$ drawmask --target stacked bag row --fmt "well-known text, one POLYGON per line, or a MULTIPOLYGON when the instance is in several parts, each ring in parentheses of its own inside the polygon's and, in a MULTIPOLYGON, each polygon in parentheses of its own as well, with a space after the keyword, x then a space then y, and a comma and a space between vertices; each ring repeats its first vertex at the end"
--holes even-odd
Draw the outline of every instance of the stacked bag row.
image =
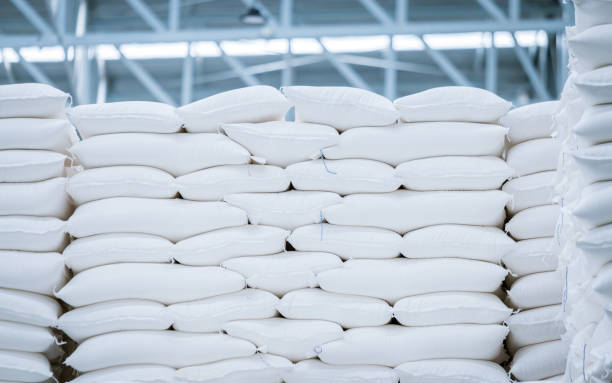
POLYGON ((74 130, 67 121, 64 111, 69 95, 47 85, 39 84, 0 85, 0 264, 0 377, 0 381, 23 382, 53 381, 62 353, 60 336, 55 330, 62 308, 54 297, 54 291, 64 283, 67 277, 61 252, 67 244, 65 225, 72 209, 66 190, 66 171, 67 150, 76 138, 74 130))

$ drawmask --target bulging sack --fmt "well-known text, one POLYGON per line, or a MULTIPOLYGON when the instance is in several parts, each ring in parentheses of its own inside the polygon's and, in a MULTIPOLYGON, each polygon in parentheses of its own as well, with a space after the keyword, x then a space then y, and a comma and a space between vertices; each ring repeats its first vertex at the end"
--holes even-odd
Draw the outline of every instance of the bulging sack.
POLYGON ((67 277, 62 256, 57 253, 42 253, 11 251, 0 251, 0 259, 2 262, 2 268, 0 268, 0 287, 26 291, 52 296, 54 292, 63 285, 67 277))
POLYGON ((557 304, 561 303, 564 286, 564 282, 560 273, 555 270, 550 272, 544 272, 527 275, 520 278, 515 281, 507 292, 508 296, 508 301, 513 308, 526 309, 551 305, 557 304))
POLYGON ((506 160, 508 165, 515 171, 516 176, 522 176, 545 171, 556 170, 561 149, 561 144, 559 140, 555 138, 543 138, 523 142, 512 147, 508 151, 506 160))
POLYGON ((568 345, 564 341, 556 340, 557 341, 546 342, 523 347, 517 351, 510 365, 510 373, 516 378, 522 381, 529 380, 538 380, 554 376, 563 373, 565 369, 567 350, 568 352, 568 345))
POLYGON ((43 150, 0 150, 0 182, 34 182, 47 180, 53 178, 62 177, 64 174, 64 165, 66 158, 64 154, 43 150))
POLYGON ((612 4, 607 0, 574 0, 575 19, 576 27, 580 32, 585 30, 593 26, 611 23, 610 22, 610 18, 612 17, 612 4))
POLYGON ((602 105, 595 105, 588 108, 587 107, 578 123, 571 128, 578 138, 588 145, 592 145, 612 141, 612 133, 609 128, 610 124, 612 124, 612 105, 606 104, 602 105))
POLYGON ((612 222, 612 181, 606 181, 593 184, 586 186, 582 191, 580 199, 572 209, 572 214, 576 217, 589 228, 591 228, 612 222))
POLYGON ((558 205, 543 205, 525 209, 516 214, 506 223, 505 230, 514 238, 518 240, 522 240, 554 236, 557 222, 560 213, 560 209, 558 205))
POLYGON ((612 261, 612 225, 606 225, 592 229, 576 241, 576 247, 580 250, 586 261, 588 269, 594 274, 598 272, 604 265, 612 261))
POLYGON ((56 344, 56 340, 50 328, 21 323, 5 321, 0 321, 0 349, 6 350, 30 352, 39 352, 43 353, 53 348, 56 344))
POLYGON ((58 318, 62 311, 60 304, 54 299, 44 295, 17 290, 0 288, 0 320, 15 322, 45 327, 55 327, 58 318))
POLYGON ((558 304, 521 311, 509 317, 506 322, 510 330, 506 344, 511 352, 528 345, 561 339, 561 335, 565 332, 562 315, 562 306, 558 304))
POLYGON ((508 207, 509 213, 514 214, 531 207, 553 204, 554 188, 553 184, 556 176, 556 171, 546 171, 528 175, 513 179, 503 185, 502 190, 513 197, 508 207))
POLYGON ((575 64, 575 68, 580 71, 589 70, 605 66, 612 64, 612 45, 609 40, 609 37, 612 33, 612 25, 609 25, 609 18, 607 23, 591 27, 575 35, 568 38, 568 50, 572 53, 575 64))
POLYGON ((285 358, 279 356, 266 354, 260 354, 247 357, 229 359, 196 366, 185 367, 178 370, 175 377, 180 380, 214 383, 228 382, 237 383, 283 383, 282 376, 284 372, 292 370, 293 363, 285 358))
POLYGON ((606 302, 606 304, 612 300, 612 263, 608 263, 599 270, 593 281, 593 291, 599 295, 602 301, 606 302))
POLYGON ((163 382, 173 382, 175 378, 176 370, 170 367, 155 365, 131 365, 127 366, 121 366, 104 368, 82 374, 70 381, 73 383, 98 383, 121 382, 131 381, 152 383, 163 382))
POLYGON ((558 242, 553 237, 546 237, 542 238, 537 238, 518 241, 513 249, 503 255, 502 260, 505 266, 510 270, 513 275, 519 276, 547 271, 552 271, 556 270, 558 263, 558 258, 560 250, 558 242))
POLYGON ((612 180, 612 143, 606 143, 579 150, 573 153, 573 157, 580 172, 580 176, 587 182, 592 183, 600 181, 605 181, 612 180))
POLYGON ((286 383, 317 383, 324 382, 333 383, 354 382, 399 383, 398 375, 391 369, 383 366, 369 365, 334 365, 326 364, 316 359, 308 359, 296 363, 292 369, 283 376, 286 383))
POLYGON ((579 92, 584 103, 588 106, 612 103, 612 65, 607 66, 587 72, 579 74, 574 81, 574 85, 579 92))
POLYGON ((504 116, 500 118, 499 123, 508 128, 508 136, 510 143, 515 144, 529 140, 540 138, 547 138, 551 137, 554 131, 554 123, 553 118, 560 106, 560 101, 547 101, 523 106, 510 111, 504 116))
POLYGON ((403 363, 395 368, 394 370, 399 376, 402 383, 417 383, 452 382, 477 383, 485 382, 490 383, 511 383, 505 370, 498 364, 493 362, 480 360, 458 359, 440 359, 438 360, 426 360, 403 363))
POLYGON ((4 119, 0 118, 0 149, 4 150, 11 149, 28 149, 47 150, 62 153, 67 153, 67 149, 79 139, 74 131, 66 119, 28 118, 8 118, 4 119))
POLYGON ((50 216, 62 219, 66 219, 70 214, 71 208, 66 189, 66 178, 54 178, 49 180, 29 183, 0 183, 0 211, 0 215, 50 216))
POLYGON ((0 87, 0 118, 19 117, 53 118, 62 115, 66 104, 70 95, 59 90, 47 84, 35 83, 21 83, 15 84, 4 85, 0 87))
POLYGON ((42 354, 36 353, 0 350, 0 380, 8 382, 28 382, 32 383, 45 381, 48 379, 52 379, 53 375, 50 364, 46 357, 42 354))
POLYGON ((0 216, 0 249, 43 252, 58 252, 62 251, 68 242, 68 237, 66 233, 66 222, 52 217, 16 216, 0 216))

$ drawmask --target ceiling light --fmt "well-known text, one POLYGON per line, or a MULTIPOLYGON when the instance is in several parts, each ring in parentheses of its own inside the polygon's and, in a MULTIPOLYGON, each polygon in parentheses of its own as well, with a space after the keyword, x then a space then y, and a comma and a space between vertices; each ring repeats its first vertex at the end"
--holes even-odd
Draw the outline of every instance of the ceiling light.
POLYGON ((249 7, 244 14, 241 15, 239 19, 242 23, 252 25, 261 25, 266 23, 266 19, 257 8, 253 7, 249 7))

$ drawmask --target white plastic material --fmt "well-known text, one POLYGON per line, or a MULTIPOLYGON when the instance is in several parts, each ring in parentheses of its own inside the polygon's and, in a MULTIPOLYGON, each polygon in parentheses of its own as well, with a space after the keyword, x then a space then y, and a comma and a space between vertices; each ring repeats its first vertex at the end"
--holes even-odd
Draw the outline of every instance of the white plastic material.
POLYGON ((78 376, 70 381, 72 383, 96 383, 127 382, 157 383, 161 382, 166 383, 173 383, 177 371, 173 368, 159 365, 130 365, 128 366, 121 366, 104 368, 86 373, 78 376))
POLYGON ((277 89, 269 86, 250 86, 219 93, 203 99, 181 107, 175 111, 184 122, 188 132, 216 132, 223 123, 248 122, 255 123, 269 121, 282 120, 290 107, 289 103, 277 89))
POLYGON ((339 324, 320 320, 293 320, 282 318, 268 318, 270 319, 242 320, 228 322, 223 329, 231 336, 253 342, 260 349, 270 353, 282 356, 293 361, 297 361, 316 357, 325 343, 341 339, 343 335, 343 331, 339 324))
POLYGON ((381 162, 360 159, 326 160, 319 159, 305 162, 296 163, 287 167, 287 173, 294 188, 300 190, 314 190, 329 191, 344 195, 358 193, 380 193, 391 192, 401 187, 401 180, 395 176, 393 167, 381 162))
POLYGON ((62 256, 57 253, 41 253, 10 251, 0 251, 0 258, 2 262, 2 266, 0 269, 0 287, 26 291, 48 295, 52 295, 55 290, 62 286, 67 276, 62 256))
POLYGON ((361 296, 330 293, 319 289, 300 289, 285 294, 276 307, 283 317, 290 319, 314 319, 325 320, 337 323, 345 328, 386 325, 392 318, 392 309, 387 303, 379 299, 361 296))
POLYGON ((178 241, 194 235, 221 228, 235 226, 244 225, 247 221, 246 213, 242 210, 221 202, 199 202, 176 199, 155 199, 120 197, 89 202, 78 207, 68 222, 68 230, 71 235, 78 238, 98 234, 123 232, 128 233, 142 233, 158 235, 173 241, 178 241))
POLYGON ((374 128, 365 127, 348 131, 341 134, 338 145, 322 150, 326 159, 360 158, 376 160, 396 166, 404 162, 416 159, 439 156, 500 156, 505 144, 506 128, 497 125, 481 124, 461 122, 426 122, 405 124, 388 127, 374 128))
POLYGON ((544 272, 527 275, 520 278, 515 281, 507 292, 508 296, 508 301, 514 308, 526 309, 551 305, 557 304, 561 303, 564 285, 564 281, 560 272, 555 271, 544 272))
POLYGON ((219 166, 194 172, 177 178, 176 183, 181 195, 184 199, 195 200, 209 200, 213 201, 222 200, 225 195, 237 193, 252 192, 281 192, 288 189, 290 182, 286 174, 284 169, 276 166, 247 164, 248 165, 231 165, 219 166))
POLYGON ((501 351, 503 341, 508 331, 506 327, 499 325, 467 325, 452 325, 421 327, 407 327, 396 325, 389 325, 374 327, 356 328, 345 331, 343 339, 323 345, 319 358, 324 362, 332 364, 375 364, 394 367, 406 362, 426 359, 457 358, 490 360, 495 359, 501 351))
POLYGON ((509 317, 512 312, 495 294, 470 292, 441 292, 407 297, 396 302, 393 308, 393 313, 398 322, 405 326, 428 326, 452 324, 496 324, 501 323, 509 317))
POLYGON ((575 19, 576 27, 579 31, 583 31, 593 26, 598 25, 606 24, 610 23, 610 19, 612 16, 612 3, 608 0, 574 0, 575 19))
POLYGON ((62 311, 62 308, 56 300, 47 296, 28 292, 4 288, 0 288, 0 320, 16 322, 38 326, 51 327, 55 326, 58 318, 62 311))
POLYGON ((312 158, 320 153, 321 149, 337 144, 339 137, 338 132, 330 126, 289 121, 275 121, 266 123, 252 124, 245 123, 237 124, 222 124, 222 129, 230 138, 243 146, 253 155, 265 159, 266 163, 283 167, 312 158))
POLYGON ((607 304, 603 307, 609 307, 609 302, 612 302, 612 263, 608 263, 600 269, 593 281, 593 289, 595 293, 599 294, 602 299, 607 304))
POLYGON ((0 350, 0 381, 7 382, 22 382, 33 383, 45 381, 53 376, 49 362, 46 357, 38 353, 23 352, 15 351, 0 350))
POLYGON ((334 254, 318 252, 308 252, 291 251, 273 255, 244 257, 230 259, 222 263, 223 267, 237 272, 245 276, 248 287, 264 289, 280 296, 292 290, 309 287, 317 287, 317 275, 324 271, 342 266, 342 261, 334 254))
POLYGON ((397 121, 399 116, 391 101, 382 96, 363 89, 344 87, 297 86, 282 87, 281 90, 295 108, 296 121, 326 124, 334 127, 341 131, 354 127, 365 126, 381 126, 390 125, 397 121))
POLYGON ((350 260, 345 262, 342 267, 322 272, 318 276, 318 281, 322 289, 332 292, 376 297, 392 302, 407 296, 445 291, 493 292, 499 287, 508 272, 500 266, 487 262, 450 258, 431 259, 350 260))
POLYGON ((589 269, 594 274, 600 270, 603 265, 612 261, 612 225, 606 225, 591 230, 576 241, 576 245, 585 259, 589 269))
POLYGON ((262 224, 280 227, 284 229, 291 230, 304 225, 322 222, 322 212, 324 208, 342 202, 341 197, 337 194, 329 192, 307 191, 301 191, 291 190, 291 191, 280 193, 245 193, 233 194, 225 196, 223 200, 232 205, 247 211, 250 224, 262 224))
POLYGON ((0 249, 29 251, 48 252, 53 252, 62 251, 68 242, 68 237, 66 233, 66 222, 53 217, 15 216, 0 216, 0 249))
POLYGON ((31 182, 42 181, 58 177, 62 177, 64 173, 64 165, 66 158, 64 154, 43 150, 0 150, 0 182, 31 182))
POLYGON ((20 118, 0 119, 0 149, 4 150, 9 149, 31 149, 48 150, 62 153, 66 153, 68 148, 78 139, 74 130, 65 119, 20 118))
POLYGON ((612 180, 612 143, 606 143, 582 149, 573 153, 573 157, 580 172, 580 176, 586 181, 590 183, 602 181, 612 180))
POLYGON ((603 105, 595 105, 586 109, 577 124, 572 127, 573 132, 584 142, 590 145, 612 141, 612 133, 609 128, 610 124, 612 124, 612 105, 605 104, 603 105))
POLYGON ((141 364, 158 364, 177 368, 217 361, 223 359, 247 356, 255 354, 255 347, 252 343, 221 334, 198 334, 182 333, 174 331, 125 331, 106 334, 91 338, 80 344, 74 352, 66 359, 65 364, 72 367, 78 371, 88 371, 115 366, 141 364))
POLYGON ((344 197, 340 204, 328 207, 323 210, 323 216, 329 223, 341 225, 372 226, 393 230, 399 233, 403 233, 427 226, 439 224, 457 224, 499 226, 503 223, 505 216, 504 208, 510 199, 509 195, 500 191, 443 191, 421 192, 400 190, 391 193, 379 194, 355 194, 344 197))
POLYGON ((68 217, 71 210, 68 195, 66 192, 66 178, 54 178, 49 180, 29 183, 0 183, 0 215, 49 216, 64 219, 68 217))
POLYGON ((91 201, 107 198, 120 197, 165 198, 173 198, 177 193, 177 189, 174 183, 174 177, 162 170, 143 166, 114 166, 105 168, 89 169, 76 174, 69 178, 67 185, 67 191, 78 206, 91 201))
POLYGON ((503 185, 502 190, 513 197, 508 207, 508 211, 512 214, 516 214, 518 212, 531 207, 552 204, 554 194, 553 185, 557 171, 545 171, 528 175, 513 179, 503 185))
POLYGON ((421 191, 434 190, 488 190, 499 189, 503 182, 510 178, 515 173, 501 158, 487 156, 479 157, 455 156, 435 157, 415 160, 400 164, 396 170, 396 175, 402 180, 402 184, 408 189, 421 191))
POLYGON ((574 81, 574 85, 579 92, 583 100, 583 102, 589 106, 601 104, 612 103, 612 65, 611 65, 588 72, 579 74, 574 81))
POLYGON ((4 321, 0 321, 0 349, 17 351, 34 352, 44 352, 51 349, 52 346, 55 345, 56 340, 52 332, 49 328, 14 322, 4 321))
POLYGON ((591 228, 612 222, 612 181, 594 183, 586 187, 582 191, 580 199, 572 209, 573 215, 580 219, 587 227, 591 228))
POLYGON ((510 383, 510 380, 505 370, 499 365, 490 361, 461 359, 440 359, 436 360, 426 360, 403 363, 393 370, 399 375, 401 383, 437 383, 441 382, 448 383, 510 383))
POLYGON ((546 306, 518 312, 510 317, 506 322, 510 330, 506 343, 511 352, 519 348, 527 345, 545 342, 560 339, 564 331, 564 327, 562 315, 562 305, 558 304, 556 305, 546 306))
POLYGON ((554 131, 553 120, 553 115, 555 115, 560 105, 560 101, 547 101, 523 106, 512 110, 500 119, 499 123, 509 129, 508 134, 509 141, 514 144, 533 139, 551 137, 554 131))
POLYGON ((528 208, 521 211, 514 215, 511 220, 506 223, 505 229, 514 239, 521 240, 545 237, 552 237, 555 233, 558 217, 559 219, 560 209, 558 205, 545 205, 528 208))
POLYGON ((362 258, 393 258, 398 256, 400 251, 401 236, 395 232, 389 230, 371 227, 345 226, 325 224, 315 224, 299 227, 293 231, 287 240, 297 251, 320 251, 333 253, 343 259, 362 258))
POLYGON ((514 275, 518 276, 547 271, 552 271, 556 269, 558 264, 558 257, 560 249, 557 241, 551 237, 545 237, 518 241, 513 250, 504 254, 502 258, 503 263, 514 275))
POLYGON ((515 247, 515 242, 500 229, 493 227, 461 225, 444 224, 430 226, 408 232, 404 235, 401 246, 401 254, 408 258, 440 258, 447 257, 471 259, 499 263, 502 256, 515 247))
POLYGON ((275 355, 259 354, 248 357, 229 359, 202 365, 186 367, 182 368, 177 371, 176 376, 179 380, 184 380, 192 382, 221 383, 282 383, 282 376, 284 372, 291 370, 293 363, 285 358, 275 355))
POLYGON ((565 369, 567 351, 568 347, 566 343, 560 340, 536 344, 524 347, 518 350, 513 359, 510 365, 510 373, 516 378, 522 381, 527 380, 538 380, 554 376, 563 373, 565 369))
POLYGON ((515 170, 516 176, 524 176, 530 174, 546 171, 555 170, 558 164, 561 147, 560 141, 555 138, 542 138, 523 142, 512 147, 508 151, 506 160, 508 165, 515 170))
POLYGON ((607 23, 591 27, 575 35, 568 38, 568 47, 577 65, 577 70, 587 70, 601 67, 612 64, 612 45, 609 40, 609 37, 612 33, 612 25, 609 24, 610 20, 609 17, 607 23))
POLYGON ((189 238, 179 242, 171 249, 173 258, 182 264, 199 266, 218 265, 229 259, 244 256, 254 256, 274 254, 284 251, 286 238, 290 233, 286 230, 272 226, 256 225, 246 225, 216 230, 189 238))
POLYGON ((292 370, 283 376, 286 383, 318 383, 322 382, 331 383, 346 383, 350 382, 359 383, 399 383, 397 374, 391 369, 383 366, 367 365, 334 365, 326 364, 316 359, 308 359, 295 364, 292 370))
POLYGON ((221 332, 225 324, 234 320, 249 319, 263 319, 272 317, 277 314, 276 306, 280 300, 271 293, 261 290, 248 288, 233 293, 215 296, 200 300, 174 304, 168 307, 168 311, 172 318, 174 330, 189 332, 221 332))
POLYGON ((2 85, 0 88, 0 118, 19 117, 42 117, 47 118, 61 115, 67 102, 69 95, 47 84, 35 83, 21 83, 17 84, 2 85))
POLYGON ((58 328, 67 334, 70 338, 79 343, 90 337, 111 332, 130 330, 166 330, 173 324, 166 310, 166 306, 157 302, 131 299, 129 300, 118 300, 93 304, 71 310, 60 317, 58 323, 58 328))
POLYGON ((401 115, 402 120, 407 122, 432 121, 495 122, 511 108, 512 104, 489 91, 478 88, 463 86, 450 86, 429 89, 424 91, 396 99, 393 103, 401 115))
POLYGON ((148 299, 168 304, 199 299, 240 290, 245 287, 244 278, 237 273, 217 267, 195 267, 178 265, 124 263, 102 266, 83 271, 72 278, 69 283, 56 293, 57 297, 69 304, 77 307, 95 303, 119 299, 148 299))
POLYGON ((181 129, 182 123, 176 114, 174 107, 160 102, 140 101, 126 101, 109 103, 82 105, 72 108, 67 112, 83 138, 104 134, 136 132, 149 133, 175 133, 181 129))
POLYGON ((122 165, 137 165, 155 167, 165 171, 175 176, 179 176, 209 167, 228 164, 245 164, 249 162, 250 158, 248 151, 222 134, 189 134, 119 133, 91 137, 72 146, 70 150, 79 160, 85 168, 92 168, 122 165))

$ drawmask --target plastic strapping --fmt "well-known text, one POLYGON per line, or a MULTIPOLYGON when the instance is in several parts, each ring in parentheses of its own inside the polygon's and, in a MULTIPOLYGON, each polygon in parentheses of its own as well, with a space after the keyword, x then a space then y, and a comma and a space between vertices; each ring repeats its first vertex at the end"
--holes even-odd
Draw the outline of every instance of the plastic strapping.
POLYGON ((563 299, 562 297, 563 303, 563 312, 567 311, 566 310, 566 306, 568 295, 568 274, 569 270, 567 265, 565 268, 565 287, 563 293, 563 299))
POLYGON ((316 345, 315 347, 314 345, 313 352, 317 355, 319 355, 322 351, 322 346, 320 345, 316 345))
POLYGON ((333 171, 328 168, 323 154, 322 149, 320 150, 321 158, 322 162, 326 171, 331 174, 338 174, 334 171, 333 171))
POLYGON ((582 370, 583 378, 584 382, 587 382, 585 369, 586 353, 587 344, 584 344, 583 349, 582 366, 582 370))
POLYGON ((251 175, 252 177, 251 170, 251 165, 249 164, 247 164, 247 170, 249 178, 251 175))

